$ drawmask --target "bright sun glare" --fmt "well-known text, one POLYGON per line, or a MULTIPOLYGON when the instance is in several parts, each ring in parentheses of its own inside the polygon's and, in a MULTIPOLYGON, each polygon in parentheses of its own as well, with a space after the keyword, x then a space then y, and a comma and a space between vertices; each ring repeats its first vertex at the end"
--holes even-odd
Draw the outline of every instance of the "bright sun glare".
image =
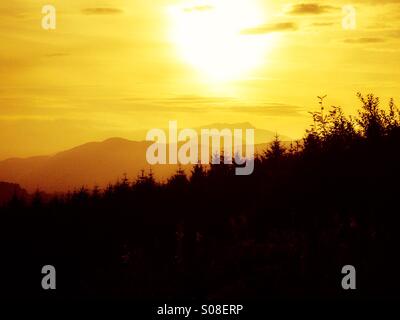
POLYGON ((170 11, 173 26, 171 34, 172 40, 178 48, 179 53, 184 60, 210 79, 227 81, 245 76, 247 72, 263 64, 266 58, 266 54, 272 43, 272 35, 254 36, 243 34, 243 30, 260 26, 266 22, 262 8, 257 4, 257 0, 225 0, 199 1, 184 1, 182 5, 172 7, 170 11))

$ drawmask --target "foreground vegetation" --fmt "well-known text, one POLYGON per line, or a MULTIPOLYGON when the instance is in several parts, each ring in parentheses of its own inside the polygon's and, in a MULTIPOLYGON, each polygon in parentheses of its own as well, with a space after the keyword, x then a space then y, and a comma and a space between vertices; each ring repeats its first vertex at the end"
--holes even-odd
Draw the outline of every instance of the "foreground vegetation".
POLYGON ((194 167, 190 177, 180 170, 165 184, 157 183, 151 174, 140 176, 134 183, 125 179, 104 189, 80 190, 44 201, 39 192, 28 202, 16 197, 0 211, 1 238, 4 274, 10 275, 2 287, 11 295, 44 296, 40 288, 41 266, 52 263, 57 269, 57 297, 122 297, 146 299, 155 298, 235 298, 258 299, 268 297, 297 297, 302 296, 341 297, 344 293, 340 285, 342 266, 349 264, 356 266, 358 291, 352 294, 363 297, 396 295, 400 282, 400 261, 398 254, 400 216, 398 198, 400 151, 400 113, 392 100, 387 109, 380 108, 378 97, 358 94, 362 105, 357 117, 347 117, 339 107, 323 108, 312 115, 313 123, 303 140, 284 148, 278 137, 263 154, 257 156, 253 176, 234 176, 234 165, 212 165, 207 169, 199 165, 194 167))

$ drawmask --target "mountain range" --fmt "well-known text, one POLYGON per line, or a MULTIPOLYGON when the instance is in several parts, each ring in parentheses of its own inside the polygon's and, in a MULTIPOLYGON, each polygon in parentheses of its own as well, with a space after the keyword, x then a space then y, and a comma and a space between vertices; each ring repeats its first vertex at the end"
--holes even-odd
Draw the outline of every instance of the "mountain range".
MULTIPOLYGON (((38 189, 49 193, 58 192, 64 192, 84 186, 90 188, 95 186, 104 187, 109 183, 113 183, 126 174, 128 178, 133 179, 140 175, 142 170, 149 172, 150 168, 146 160, 146 149, 153 143, 146 141, 135 141, 119 138, 112 138, 101 142, 92 142, 81 145, 74 148, 51 155, 26 158, 12 158, 0 161, 0 181, 18 184, 31 193, 38 189)), ((270 131, 255 129, 256 152, 261 152, 276 134, 270 131)), ((155 165, 150 167, 158 181, 164 181, 177 170, 177 165, 155 165)), ((214 124, 206 127, 220 129, 245 128, 254 128, 249 124, 214 124)), ((290 141, 289 137, 280 137, 285 141, 290 141)), ((190 167, 184 167, 185 171, 189 171, 190 167)))

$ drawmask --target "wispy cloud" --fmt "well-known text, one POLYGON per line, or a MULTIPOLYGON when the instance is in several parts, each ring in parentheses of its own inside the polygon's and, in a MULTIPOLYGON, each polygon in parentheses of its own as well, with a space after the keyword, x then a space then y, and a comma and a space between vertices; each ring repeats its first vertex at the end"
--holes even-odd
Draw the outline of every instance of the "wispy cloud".
POLYGON ((45 55, 46 58, 52 58, 65 57, 70 55, 69 53, 57 52, 56 53, 52 53, 48 54, 45 55))
POLYGON ((388 36, 391 37, 398 39, 400 39, 400 29, 396 29, 394 30, 388 31, 388 36))
POLYGON ((213 104, 218 104, 231 103, 236 102, 234 98, 228 97, 209 97, 205 96, 189 95, 186 95, 182 96, 177 96, 172 98, 166 99, 159 101, 160 103, 167 104, 175 104, 177 105, 184 104, 203 105, 208 104, 212 105, 213 104))
POLYGON ((377 43, 381 43, 387 41, 383 38, 379 38, 366 37, 362 38, 353 38, 345 39, 344 41, 345 43, 354 44, 360 44, 377 43))
POLYGON ((284 23, 267 24, 251 28, 245 29, 241 31, 241 34, 246 35, 253 35, 266 34, 274 32, 293 31, 294 31, 298 29, 296 24, 291 22, 286 22, 284 23))
POLYGON ((277 103, 266 103, 261 105, 249 106, 244 106, 230 107, 230 111, 234 112, 252 114, 256 114, 262 116, 301 116, 305 109, 299 106, 289 105, 277 103))
POLYGON ((353 2, 358 3, 359 3, 366 4, 364 3, 375 5, 386 5, 395 4, 399 4, 399 0, 353 0, 353 2))
POLYGON ((334 23, 332 22, 315 22, 317 23, 313 23, 312 26, 321 27, 325 27, 334 25, 334 23))
POLYGON ((213 10, 214 8, 213 6, 209 5, 200 5, 196 6, 188 7, 184 8, 185 13, 186 12, 197 12, 213 10))
POLYGON ((94 8, 87 8, 82 10, 82 13, 88 15, 114 15, 123 13, 123 11, 117 8, 110 8, 100 7, 96 7, 94 8))
POLYGON ((293 5, 290 11, 289 10, 289 14, 298 15, 315 15, 327 13, 339 9, 335 7, 328 5, 322 5, 315 3, 302 3, 304 4, 299 4, 293 5))

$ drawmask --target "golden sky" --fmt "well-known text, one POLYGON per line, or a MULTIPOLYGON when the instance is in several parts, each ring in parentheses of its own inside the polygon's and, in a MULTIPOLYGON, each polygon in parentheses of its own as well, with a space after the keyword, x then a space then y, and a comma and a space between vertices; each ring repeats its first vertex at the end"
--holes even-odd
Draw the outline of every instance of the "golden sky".
POLYGON ((181 1, 175 0, 13 0, 0 2, 0 158, 48 154, 87 142, 117 136, 136 140, 135 131, 167 126, 169 120, 177 120, 181 127, 190 128, 220 122, 228 123, 249 122, 258 128, 268 129, 295 138, 300 138, 310 123, 308 112, 317 109, 316 95, 328 94, 327 104, 341 105, 347 113, 354 113, 359 105, 354 94, 358 91, 380 95, 384 104, 391 96, 400 101, 400 0, 328 0, 324 1, 214 0, 181 1), (57 30, 43 30, 41 7, 46 4, 53 4, 57 11, 57 30), (343 15, 342 7, 350 3, 356 10, 356 30, 345 30, 342 25, 343 15))

